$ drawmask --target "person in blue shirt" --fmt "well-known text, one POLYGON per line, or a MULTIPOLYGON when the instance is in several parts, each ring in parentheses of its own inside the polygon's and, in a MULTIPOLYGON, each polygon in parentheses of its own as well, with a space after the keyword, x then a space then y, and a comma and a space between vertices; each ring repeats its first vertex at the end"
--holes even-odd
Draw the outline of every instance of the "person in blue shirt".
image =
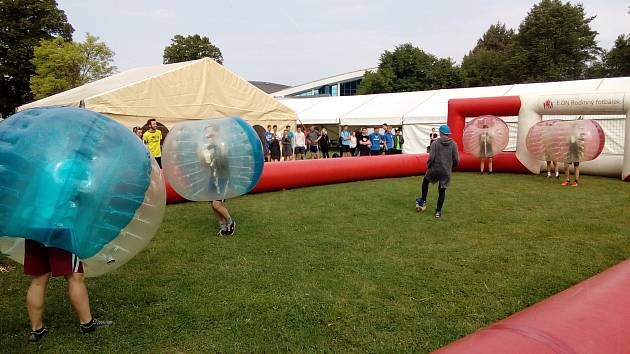
POLYGON ((351 134, 349 130, 347 125, 345 125, 340 133, 341 142, 340 151, 342 153, 342 157, 350 157, 352 156, 350 150, 351 138, 351 134))
POLYGON ((371 143, 370 151, 370 155, 372 156, 381 155, 381 145, 382 145, 384 141, 384 136, 380 133, 380 129, 381 128, 375 127, 373 133, 369 134, 369 139, 371 143))
POLYGON ((264 154, 265 160, 266 162, 270 161, 270 146, 274 136, 272 131, 272 126, 268 125, 266 130, 263 135, 264 139, 263 144, 264 154))
POLYGON ((385 152, 388 155, 393 154, 394 142, 394 136, 391 131, 391 127, 387 126, 385 133, 383 134, 384 138, 384 142, 385 152))

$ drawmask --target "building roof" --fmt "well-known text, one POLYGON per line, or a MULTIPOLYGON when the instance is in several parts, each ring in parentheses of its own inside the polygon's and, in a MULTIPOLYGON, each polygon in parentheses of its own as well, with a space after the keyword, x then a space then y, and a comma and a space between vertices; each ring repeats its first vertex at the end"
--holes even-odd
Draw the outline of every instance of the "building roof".
POLYGON ((331 84, 335 84, 335 83, 351 81, 362 78, 366 71, 375 71, 379 68, 368 68, 333 76, 321 79, 311 82, 292 87, 273 93, 272 96, 277 97, 285 97, 331 84))
POLYGON ((269 94, 288 88, 290 88, 290 86, 281 84, 266 82, 258 81, 249 81, 249 83, 253 85, 259 89, 269 94))

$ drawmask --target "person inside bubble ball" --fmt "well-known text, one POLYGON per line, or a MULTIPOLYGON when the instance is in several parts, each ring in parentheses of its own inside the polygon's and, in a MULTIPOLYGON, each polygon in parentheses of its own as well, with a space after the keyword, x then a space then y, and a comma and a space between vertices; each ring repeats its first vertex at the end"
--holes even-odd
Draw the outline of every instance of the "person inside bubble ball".
POLYGON ((569 139, 569 143, 565 165, 565 181, 560 184, 563 186, 570 186, 577 187, 580 174, 579 163, 581 159, 584 147, 584 133, 573 134, 569 139), (571 184, 570 177, 570 167, 573 163, 574 171, 574 180, 571 184))
POLYGON ((488 170, 490 175, 494 174, 493 173, 493 167, 492 163, 494 152, 493 154, 492 141, 492 137, 489 132, 489 128, 487 124, 483 124, 482 131, 479 136, 480 142, 480 171, 482 176, 484 172, 484 159, 487 159, 488 163, 488 170))
MULTIPOLYGON (((224 194, 229 178, 229 168, 227 160, 227 153, 220 142, 217 139, 220 132, 214 126, 207 126, 204 131, 204 135, 206 139, 201 156, 202 161, 211 167, 211 184, 210 188, 216 190, 217 194, 224 194)), ((229 236, 234 235, 236 226, 235 222, 232 218, 228 210, 224 205, 225 199, 220 200, 214 200, 210 202, 212 207, 213 212, 219 224, 218 236, 229 236)))
POLYGON ((83 264, 76 255, 60 248, 48 247, 37 241, 25 239, 24 274, 31 276, 31 283, 28 289, 26 298, 28 313, 31 325, 31 331, 28 337, 29 342, 38 342, 48 331, 44 324, 43 317, 45 301, 45 294, 50 277, 64 276, 68 284, 68 297, 79 320, 79 332, 85 334, 111 326, 114 322, 100 320, 92 317, 87 289, 83 272, 83 264))
POLYGON ((433 183, 438 182, 438 190, 439 194, 435 211, 434 216, 439 219, 442 215, 442 209, 445 198, 445 192, 450 183, 452 170, 459 162, 458 148, 456 143, 448 136, 451 134, 450 128, 446 124, 439 127, 440 138, 432 143, 427 164, 427 171, 423 179, 421 191, 422 195, 416 199, 416 211, 419 212, 426 210, 426 205, 429 183, 433 183))

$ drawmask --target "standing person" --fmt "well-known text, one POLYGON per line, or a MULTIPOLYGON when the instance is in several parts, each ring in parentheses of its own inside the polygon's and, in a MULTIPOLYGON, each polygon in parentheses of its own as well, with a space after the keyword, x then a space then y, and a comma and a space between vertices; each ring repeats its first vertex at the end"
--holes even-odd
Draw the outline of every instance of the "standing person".
POLYGON ((265 157, 265 162, 270 162, 271 160, 271 145, 273 138, 272 126, 268 125, 266 130, 263 135, 264 138, 263 145, 265 157))
POLYGON ((479 137, 480 141, 480 166, 481 176, 484 172, 484 158, 488 160, 488 166, 489 174, 492 175, 493 173, 493 156, 494 154, 492 146, 492 137, 488 131, 488 125, 484 124, 482 127, 482 131, 479 137))
POLYGON ((329 149, 331 141, 328 135, 327 130, 324 126, 323 128, 322 126, 321 133, 319 140, 319 144, 322 155, 322 158, 330 158, 329 153, 329 149))
POLYGON ((289 133, 288 128, 284 130, 282 140, 282 157, 284 161, 292 160, 293 154, 292 144, 292 140, 289 136, 289 133))
POLYGON ((294 151, 296 161, 297 160, 304 160, 306 151, 306 142, 305 144, 306 139, 301 126, 297 126, 297 131, 294 135, 294 142, 295 146, 294 151))
POLYGON ((569 147, 566 158, 564 166, 565 166, 565 181, 560 184, 563 186, 570 186, 577 187, 580 174, 579 166, 579 162, 582 156, 583 150, 583 145, 584 141, 583 134, 580 134, 580 136, 576 138, 576 136, 571 136, 569 142, 569 147), (570 167, 573 163, 574 171, 574 180, 572 184, 570 181, 570 167))
POLYGON ((352 131, 350 134, 349 153, 351 154, 348 156, 355 156, 356 154, 357 142, 356 131, 352 131))
MULTIPOLYGON (((348 130, 348 127, 349 126, 345 125, 340 133, 341 144, 340 145, 340 150, 342 157, 348 157, 352 156, 350 151, 351 149, 351 134, 348 130)), ((356 145, 356 140, 355 142, 355 147, 356 145)))
POLYGON ((271 132, 271 138, 270 149, 271 161, 274 162, 279 162, 281 153, 280 149, 280 143, 281 137, 280 135, 280 140, 278 139, 277 130, 277 125, 274 125, 271 132))
POLYGON ((161 160, 161 153, 162 135, 161 131, 157 129, 157 123, 156 119, 150 119, 146 122, 149 126, 149 130, 143 133, 142 138, 147 147, 151 154, 155 159, 160 167, 162 169, 161 160))
POLYGON ((137 137, 141 140, 143 140, 143 131, 141 127, 135 127, 134 126, 133 131, 137 137))
POLYGON ((395 134, 393 138, 393 154, 402 154, 402 146, 404 143, 404 139, 401 133, 401 130, 402 129, 398 128, 395 130, 395 134))
POLYGON ((320 132, 314 127, 316 126, 311 126, 308 134, 309 146, 309 151, 311 155, 311 158, 316 159, 320 158, 319 157, 319 148, 320 132))
POLYGON ((357 138, 358 144, 359 156, 370 156, 370 149, 371 143, 369 137, 367 133, 367 128, 363 127, 361 130, 360 138, 361 139, 357 138))
POLYGON ((293 160, 294 142, 294 133, 292 130, 290 125, 288 125, 286 126, 286 130, 288 133, 288 137, 290 141, 290 145, 289 145, 291 152, 291 153, 289 156, 289 160, 293 160))
POLYGON ((429 153, 430 152, 431 144, 438 139, 438 135, 435 128, 432 128, 430 135, 429 133, 429 137, 430 139, 429 144, 427 147, 427 153, 429 153))
POLYGON ((234 220, 232 219, 228 210, 224 205, 225 200, 213 200, 211 202, 212 210, 216 217, 219 224, 219 229, 217 233, 218 236, 229 236, 234 235, 235 231, 236 224, 234 220))
POLYGON ((439 182, 438 189, 439 194, 436 209, 434 215, 436 218, 440 218, 442 214, 442 209, 445 198, 446 189, 450 184, 452 169, 459 164, 458 148, 457 145, 449 136, 451 133, 448 125, 443 125, 439 127, 440 137, 431 146, 429 156, 427 163, 428 168, 422 183, 422 196, 416 199, 416 211, 419 212, 426 210, 426 205, 429 183, 439 182))
POLYGON ((26 300, 31 327, 31 331, 28 338, 29 342, 38 342, 48 331, 44 324, 43 317, 45 302, 45 294, 50 277, 64 276, 68 285, 68 297, 79 320, 79 332, 83 334, 111 326, 114 322, 100 320, 92 317, 87 289, 83 272, 83 264, 77 256, 65 250, 53 247, 47 247, 43 244, 33 240, 25 239, 24 274, 31 276, 31 283, 27 292, 26 300))
POLYGON ((386 126, 386 130, 384 134, 383 135, 384 139, 383 140, 383 144, 385 148, 385 153, 388 155, 393 154, 394 142, 394 137, 391 131, 391 127, 390 127, 385 124, 386 126))
POLYGON ((369 134, 369 139, 371 144, 370 149, 370 155, 373 156, 381 155, 381 151, 384 139, 383 135, 379 133, 379 128, 375 127, 373 133, 369 134))
POLYGON ((559 173, 558 162, 549 160, 546 161, 547 171, 547 178, 551 178, 551 174, 552 166, 555 171, 555 177, 558 178, 559 178, 559 173))

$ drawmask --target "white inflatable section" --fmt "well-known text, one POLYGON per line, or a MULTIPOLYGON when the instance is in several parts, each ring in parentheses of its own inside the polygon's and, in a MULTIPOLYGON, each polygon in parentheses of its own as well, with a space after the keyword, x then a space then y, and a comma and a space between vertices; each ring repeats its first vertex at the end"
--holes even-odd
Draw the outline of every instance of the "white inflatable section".
POLYGON ((521 107, 519 113, 519 121, 517 135, 516 155, 520 162, 532 172, 538 174, 544 164, 528 152, 525 141, 530 128, 543 119, 543 115, 612 115, 621 114, 626 116, 624 144, 624 157, 612 155, 603 155, 592 161, 585 162, 580 165, 581 172, 591 174, 620 177, 625 180, 630 174, 630 92, 602 92, 576 93, 566 94, 520 95, 521 107))

